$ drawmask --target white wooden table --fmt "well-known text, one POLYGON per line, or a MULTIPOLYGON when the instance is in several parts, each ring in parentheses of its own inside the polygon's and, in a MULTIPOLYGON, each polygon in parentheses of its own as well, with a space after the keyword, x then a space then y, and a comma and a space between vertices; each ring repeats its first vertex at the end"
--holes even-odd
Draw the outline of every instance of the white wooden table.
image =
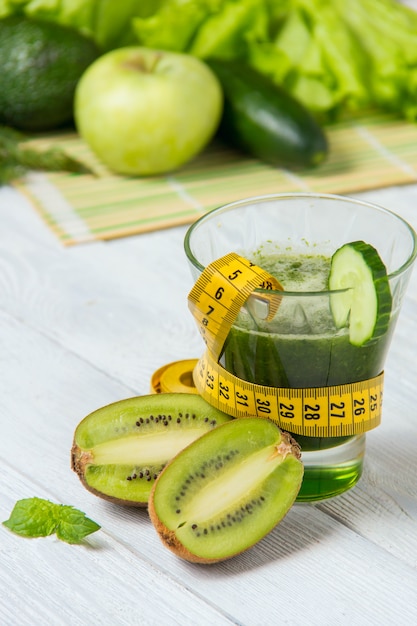
MULTIPOLYGON (((352 491, 324 503, 295 505, 281 524, 258 545, 241 556, 217 565, 199 566, 181 561, 163 547, 144 510, 117 507, 86 492, 70 467, 70 450, 75 426, 89 412, 112 401, 149 392, 151 373, 167 362, 200 356, 204 348, 186 302, 192 282, 183 250, 184 227, 116 240, 63 248, 26 200, 13 189, 2 187, 0 197, 0 520, 7 519, 17 499, 38 496, 79 508, 103 527, 81 545, 68 545, 54 538, 24 540, 0 525, 0 626, 245 625, 414 625, 417 621, 417 270, 413 274, 387 363, 383 423, 368 435, 365 475, 352 491)), ((396 211, 417 228, 417 185, 378 190, 357 195, 396 211)))

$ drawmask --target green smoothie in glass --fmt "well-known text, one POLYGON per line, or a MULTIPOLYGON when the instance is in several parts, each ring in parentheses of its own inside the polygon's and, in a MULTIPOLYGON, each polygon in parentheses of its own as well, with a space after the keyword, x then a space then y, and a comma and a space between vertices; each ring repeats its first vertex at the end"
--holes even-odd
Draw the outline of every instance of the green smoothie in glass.
MULTIPOLYGON (((367 380, 381 373, 417 253, 417 233, 394 212, 362 200, 334 195, 298 192, 258 196, 231 202, 208 212, 191 225, 185 236, 184 245, 192 275, 195 281, 210 263, 232 252, 248 258, 274 275, 284 288, 283 292, 270 292, 274 303, 280 305, 270 322, 265 314, 265 293, 258 289, 250 296, 227 337, 220 363, 241 379, 273 387, 300 388, 335 386, 367 380)), ((296 434, 295 438, 300 443, 305 473, 298 500, 316 501, 342 493, 357 483, 361 475, 367 434, 358 434, 347 437, 310 437, 296 434)))

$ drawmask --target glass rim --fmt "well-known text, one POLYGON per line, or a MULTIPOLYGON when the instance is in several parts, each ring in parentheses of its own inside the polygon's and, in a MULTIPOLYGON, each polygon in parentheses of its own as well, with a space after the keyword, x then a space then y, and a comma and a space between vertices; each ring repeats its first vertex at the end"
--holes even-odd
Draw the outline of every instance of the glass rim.
MULTIPOLYGON (((417 234, 413 227, 403 218, 393 211, 375 203, 343 195, 309 192, 283 192, 285 193, 258 195, 238 200, 213 208, 193 222, 186 232, 184 239, 184 248, 187 258, 199 273, 203 272, 205 268, 192 253, 190 243, 191 238, 195 229, 215 214, 225 212, 236 207, 245 206, 256 203, 261 203, 273 200, 281 200, 291 198, 311 198, 329 200, 335 200, 358 205, 362 205, 388 215, 399 221, 405 226, 409 233, 413 244, 411 252, 405 262, 398 269, 386 274, 389 281, 404 273, 412 264, 417 257, 417 234)), ((323 295, 327 293, 333 293, 346 291, 349 289, 335 290, 311 291, 289 291, 267 290, 258 288, 252 293, 266 293, 270 294, 274 292, 282 297, 283 294, 291 296, 312 296, 323 295)))

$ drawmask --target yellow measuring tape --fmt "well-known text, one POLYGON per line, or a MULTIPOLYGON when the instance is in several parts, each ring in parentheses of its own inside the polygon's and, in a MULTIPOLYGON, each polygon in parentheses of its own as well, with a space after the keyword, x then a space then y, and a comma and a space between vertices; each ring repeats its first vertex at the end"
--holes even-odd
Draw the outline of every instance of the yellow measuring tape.
MULTIPOLYGON (((282 290, 280 283, 265 271, 237 254, 230 253, 207 266, 189 293, 188 304, 208 349, 194 368, 194 382, 198 391, 210 404, 235 417, 257 416, 271 419, 285 430, 298 434, 316 437, 330 437, 347 436, 362 433, 376 427, 381 421, 383 386, 383 373, 371 379, 359 382, 326 387, 304 388, 279 388, 260 385, 242 380, 226 370, 218 362, 224 342, 241 308, 253 291, 258 288, 265 289, 282 290)), ((273 317, 279 305, 279 297, 263 293, 258 295, 268 306, 266 320, 273 317)))

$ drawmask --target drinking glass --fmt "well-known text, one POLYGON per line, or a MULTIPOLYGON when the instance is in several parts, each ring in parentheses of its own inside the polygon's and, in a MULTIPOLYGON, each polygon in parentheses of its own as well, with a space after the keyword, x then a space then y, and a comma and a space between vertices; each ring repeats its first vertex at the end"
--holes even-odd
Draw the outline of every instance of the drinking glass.
MULTIPOLYGON (((230 331, 223 347, 220 362, 227 371, 246 381, 277 388, 320 388, 364 381, 379 375, 382 371, 417 251, 417 237, 410 225, 399 216, 389 210, 364 201, 336 195, 304 193, 287 193, 250 198, 231 203, 212 210, 196 221, 187 231, 183 246, 195 281, 209 263, 231 252, 235 252, 271 272, 277 256, 288 261, 282 280, 284 290, 268 292, 270 298, 280 298, 273 319, 266 319, 262 307, 262 290, 255 290, 242 308, 230 331), (349 317, 343 328, 335 328, 330 304, 333 294, 323 282, 321 266, 313 262, 311 271, 306 268, 301 286, 297 289, 297 278, 301 276, 300 261, 323 259, 325 269, 334 252, 343 245, 354 241, 364 241, 376 249, 386 267, 392 298, 392 309, 385 333, 358 346, 349 342, 349 317), (285 286, 287 278, 292 279, 290 291, 285 286)), ((291 433, 300 445, 305 471, 297 501, 314 501, 335 496, 354 486, 362 474, 366 435, 362 433, 346 436, 313 436, 291 433)))

